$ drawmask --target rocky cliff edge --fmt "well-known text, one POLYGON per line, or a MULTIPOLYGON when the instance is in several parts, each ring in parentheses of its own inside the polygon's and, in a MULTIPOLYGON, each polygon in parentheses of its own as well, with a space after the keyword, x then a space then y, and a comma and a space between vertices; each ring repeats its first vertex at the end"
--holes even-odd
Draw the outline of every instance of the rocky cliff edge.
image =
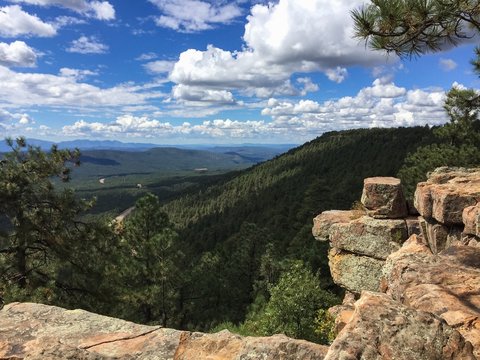
POLYGON ((317 240, 330 242, 329 263, 334 282, 348 290, 344 303, 330 310, 336 318, 336 338, 324 359, 395 359, 399 360, 420 359, 476 359, 480 357, 480 233, 480 169, 439 168, 430 174, 426 182, 418 184, 413 206, 405 201, 400 180, 393 178, 366 178, 362 198, 362 208, 350 211, 328 211, 317 216, 314 221, 313 234, 317 240))
POLYGON ((336 318, 336 338, 329 348, 280 335, 260 338, 238 336, 225 331, 214 334, 194 333, 136 324, 79 310, 67 310, 56 307, 26 303, 9 303, 0 312, 0 359, 18 360, 23 359, 92 359, 259 360, 322 359, 363 360, 390 359, 403 360, 480 359, 480 231, 480 169, 458 169, 440 168, 433 172, 427 181, 418 185, 413 205, 406 202, 399 179, 378 177, 366 179, 361 200, 362 206, 350 211, 327 211, 314 218, 313 234, 316 240, 330 242, 329 263, 334 282, 346 289, 345 303, 329 310, 336 318))

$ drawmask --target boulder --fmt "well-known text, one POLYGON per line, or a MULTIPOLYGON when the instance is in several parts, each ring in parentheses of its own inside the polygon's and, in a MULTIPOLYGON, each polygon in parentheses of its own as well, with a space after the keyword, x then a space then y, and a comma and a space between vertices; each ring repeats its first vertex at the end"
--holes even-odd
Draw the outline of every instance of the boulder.
POLYGON ((375 218, 399 218, 406 217, 408 214, 407 203, 403 191, 400 180, 392 177, 373 177, 364 179, 364 186, 361 201, 364 206, 368 209, 368 214, 375 218))
POLYGON ((359 360, 407 360, 418 359, 427 360, 450 359, 473 360, 472 345, 468 342, 456 331, 439 318, 426 312, 415 310, 403 305, 384 294, 368 292, 363 292, 361 298, 354 304, 354 311, 350 320, 333 342, 324 360, 359 360))
POLYGON ((464 208, 475 205, 480 201, 480 169, 444 168, 437 169, 431 173, 427 181, 418 184, 414 198, 414 205, 422 216, 427 219, 435 219, 436 221, 446 225, 463 225, 462 215, 464 208))
POLYGON ((406 222, 404 220, 390 219, 381 220, 372 218, 367 215, 347 223, 337 223, 330 226, 330 238, 331 246, 340 249, 360 255, 364 255, 378 259, 386 259, 392 252, 397 251, 408 237, 406 222))
POLYGON ((472 206, 465 208, 462 215, 462 219, 464 224, 464 233, 469 235, 473 235, 479 237, 480 237, 480 203, 475 206, 472 206))
POLYGON ((363 290, 378 291, 381 278, 382 278, 382 269, 385 262, 386 261, 364 256, 357 255, 334 248, 331 248, 329 252, 329 266, 332 277, 335 283, 348 290, 358 295, 363 290))
POLYGON ((452 246, 437 255, 432 255, 430 249, 413 235, 400 250, 390 255, 385 264, 384 273, 385 277, 382 283, 383 290, 393 298, 417 310, 430 312, 440 317, 457 330, 469 341, 473 344, 475 355, 480 357, 480 248, 468 246, 452 246))
POLYGON ((279 359, 286 360, 303 359, 312 360, 323 359, 328 347, 299 340, 294 340, 281 335, 259 338, 238 336, 225 331, 214 334, 193 333, 152 326, 141 325, 80 310, 66 310, 58 307, 27 303, 13 303, 5 306, 0 312, 0 359, 25 360, 73 359, 94 360, 120 359, 191 360, 241 359, 252 360, 279 359))
POLYGON ((320 214, 314 218, 313 223, 312 233, 316 240, 321 241, 328 241, 329 239, 330 228, 333 224, 338 223, 346 223, 352 220, 364 215, 364 212, 360 210, 349 210, 345 211, 339 210, 332 210, 330 211, 325 211, 320 214))

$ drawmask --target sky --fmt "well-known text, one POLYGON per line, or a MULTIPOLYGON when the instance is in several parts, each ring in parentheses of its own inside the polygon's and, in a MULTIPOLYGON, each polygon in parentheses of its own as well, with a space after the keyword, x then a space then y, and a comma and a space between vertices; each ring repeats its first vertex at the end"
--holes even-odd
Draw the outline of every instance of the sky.
POLYGON ((56 141, 78 139, 104 139, 162 144, 205 144, 280 143, 299 144, 313 139, 328 131, 358 128, 437 125, 448 121, 442 108, 445 92, 453 86, 479 87, 478 77, 473 74, 470 61, 473 56, 472 42, 448 50, 414 59, 398 59, 395 55, 372 51, 361 41, 354 38, 350 10, 362 6, 364 0, 280 0, 276 1, 246 0, 9 0, 0 2, 0 137, 23 135, 27 137, 56 141))

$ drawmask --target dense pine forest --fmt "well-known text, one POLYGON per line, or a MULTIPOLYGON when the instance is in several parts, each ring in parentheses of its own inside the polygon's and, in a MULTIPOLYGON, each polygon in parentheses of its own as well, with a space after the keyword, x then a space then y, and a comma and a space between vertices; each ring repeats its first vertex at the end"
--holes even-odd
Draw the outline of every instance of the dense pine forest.
POLYGON ((314 241, 311 231, 313 217, 327 209, 347 209, 357 206, 365 177, 402 175, 407 187, 425 177, 425 166, 479 164, 480 150, 476 141, 478 121, 473 121, 467 137, 455 144, 451 134, 459 134, 454 124, 432 129, 428 127, 385 129, 366 129, 331 132, 275 158, 247 169, 218 176, 172 200, 150 193, 135 202, 136 209, 125 221, 118 223, 107 217, 85 216, 95 208, 94 201, 77 197, 67 186, 80 158, 80 153, 54 148, 49 153, 27 145, 23 139, 9 141, 12 151, 3 156, 0 183, 0 204, 2 227, 0 234, 0 295, 3 302, 34 301, 74 308, 78 307, 138 322, 185 329, 212 331, 224 328, 251 335, 265 335, 282 332, 290 336, 328 343, 331 320, 324 309, 338 302, 341 294, 330 279, 325 244, 314 241), (67 185, 56 188, 59 180, 67 185))

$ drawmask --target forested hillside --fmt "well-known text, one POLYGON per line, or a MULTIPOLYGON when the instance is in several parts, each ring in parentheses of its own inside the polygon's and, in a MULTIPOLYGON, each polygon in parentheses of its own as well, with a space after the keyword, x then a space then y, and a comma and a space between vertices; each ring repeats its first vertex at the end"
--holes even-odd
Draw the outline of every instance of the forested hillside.
POLYGON ((326 248, 313 240, 311 233, 312 220, 315 215, 326 209, 349 209, 360 197, 364 178, 377 175, 395 176, 401 167, 407 154, 421 145, 431 142, 433 132, 427 127, 389 129, 364 129, 328 133, 306 144, 272 160, 244 171, 238 176, 166 204, 163 209, 177 226, 192 276, 183 296, 196 299, 188 304, 186 317, 191 325, 206 328, 220 321, 230 321, 237 322, 243 320, 250 304, 257 298, 265 296, 265 266, 276 267, 273 277, 278 276, 285 259, 302 260, 312 272, 320 271, 323 287, 332 290, 326 255, 326 248))
POLYGON ((54 149, 49 153, 30 147, 21 138, 3 160, 0 181, 2 212, 7 225, 4 233, 0 233, 0 301, 36 301, 73 308, 82 308, 143 323, 156 323, 181 329, 202 330, 240 325, 245 333, 258 334, 286 333, 290 336, 325 342, 325 334, 316 332, 316 324, 325 324, 321 311, 338 301, 333 294, 338 291, 331 281, 327 264, 326 245, 314 241, 311 232, 313 217, 325 209, 350 209, 359 198, 364 177, 397 175, 408 153, 433 141, 433 131, 427 127, 390 129, 368 129, 331 132, 271 160, 248 169, 219 176, 209 184, 200 185, 180 198, 166 203, 159 195, 150 194, 138 201, 132 215, 120 226, 89 216, 87 223, 82 216, 93 204, 79 199, 69 189, 55 190, 50 178, 57 176, 65 182, 75 175, 76 168, 67 166, 72 160, 76 164, 78 154, 54 149))

